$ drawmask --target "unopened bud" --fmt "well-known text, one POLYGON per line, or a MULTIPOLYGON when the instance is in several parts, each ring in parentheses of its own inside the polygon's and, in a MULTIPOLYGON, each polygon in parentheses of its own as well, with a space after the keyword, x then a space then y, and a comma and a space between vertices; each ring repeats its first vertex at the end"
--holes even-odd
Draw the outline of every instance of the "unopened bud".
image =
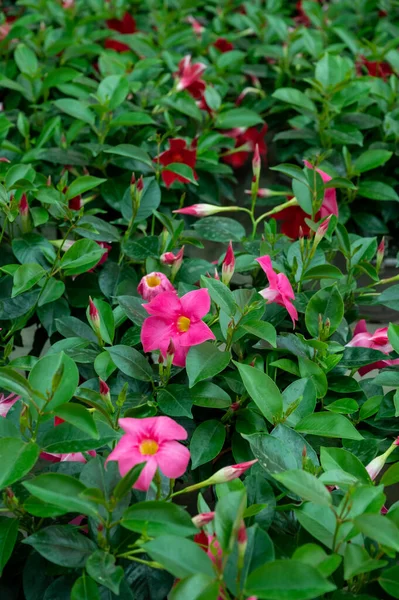
POLYGON ((230 410, 234 412, 235 412, 240 409, 241 404, 240 406, 240 402, 235 402, 230 405, 230 410))
POLYGON ((379 272, 384 258, 385 248, 385 238, 383 237, 379 245, 377 250, 376 267, 377 272, 379 272))
POLYGON ((396 439, 387 450, 386 452, 378 456, 371 461, 366 467, 366 469, 371 479, 371 480, 375 480, 378 475, 381 471, 390 455, 396 448, 399 444, 398 442, 399 438, 396 439))
POLYGON ((21 198, 19 202, 19 212, 22 219, 26 219, 28 217, 29 213, 29 205, 28 203, 26 194, 24 193, 21 198))
POLYGON ((114 408, 112 404, 110 393, 110 389, 106 382, 100 378, 99 379, 100 394, 102 399, 107 406, 110 411, 114 413, 114 408))
POLYGON ((256 458, 255 460, 249 461, 242 463, 225 467, 221 469, 211 476, 207 481, 207 485, 213 485, 228 482, 240 477, 244 473, 254 464, 259 461, 256 458))
POLYGON ((143 191, 144 187, 143 177, 142 174, 137 182, 137 186, 136 186, 138 191, 141 192, 143 191))
POLYGON ((135 185, 136 183, 136 179, 135 174, 136 173, 132 172, 131 179, 131 185, 135 185))
POLYGON ((125 402, 127 397, 128 387, 128 383, 126 382, 123 387, 117 398, 116 404, 118 408, 122 408, 125 402))
POLYGON ((51 175, 49 175, 46 182, 47 187, 50 187, 52 184, 52 180, 51 175))
POLYGON ((331 215, 325 219, 319 226, 316 232, 314 240, 314 247, 317 247, 321 240, 322 240, 328 229, 329 225, 332 215, 331 215))
POLYGON ((91 298, 92 297, 89 297, 88 320, 100 341, 101 339, 102 341, 100 330, 100 316, 99 312, 91 298))
POLYGON ((237 542, 239 562, 243 563, 244 558, 247 546, 248 538, 244 521, 241 521, 241 523, 238 530, 237 537, 237 542))
POLYGON ((200 513, 192 518, 192 521, 194 525, 198 528, 202 528, 213 520, 215 516, 215 512, 209 512, 205 513, 200 513))
POLYGON ((220 278, 217 268, 215 267, 214 275, 214 279, 219 280, 220 280, 220 278))
POLYGON ((231 240, 230 242, 225 256, 222 265, 222 281, 225 285, 229 285, 231 279, 234 273, 235 267, 235 258, 231 240))
POLYGON ((258 143, 256 144, 253 158, 252 162, 252 166, 253 174, 256 179, 256 181, 259 181, 261 166, 261 160, 258 143))

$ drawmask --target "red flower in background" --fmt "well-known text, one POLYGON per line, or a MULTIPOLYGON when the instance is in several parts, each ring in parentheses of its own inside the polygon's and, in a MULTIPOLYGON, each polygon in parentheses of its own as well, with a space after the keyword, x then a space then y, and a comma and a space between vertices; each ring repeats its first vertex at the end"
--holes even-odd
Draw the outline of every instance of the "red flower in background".
POLYGON ((14 16, 9 16, 7 17, 6 18, 6 22, 1 25, 0 26, 0 41, 6 38, 10 31, 12 26, 12 23, 18 18, 14 16))
POLYGON ((220 37, 214 42, 213 46, 223 53, 228 52, 234 49, 234 48, 233 44, 224 38, 220 37))
POLYGON ((111 244, 104 242, 100 242, 96 241, 96 242, 99 246, 105 250, 105 251, 102 256, 98 263, 89 271, 91 272, 99 266, 103 264, 107 261, 109 253, 112 248, 111 244))
POLYGON ((357 73, 359 76, 362 75, 363 66, 366 70, 368 75, 386 80, 389 76, 393 74, 393 70, 389 63, 382 61, 369 61, 362 55, 356 64, 357 73))
MULTIPOLYGON (((198 179, 198 178, 194 170, 196 162, 196 149, 192 147, 188 149, 186 140, 175 138, 169 140, 169 149, 161 153, 158 157, 154 158, 154 161, 159 163, 165 167, 166 166, 173 163, 181 163, 187 165, 193 169, 195 178, 198 179)), ((188 179, 171 171, 163 170, 162 173, 162 178, 166 186, 170 187, 174 181, 179 181, 183 183, 189 183, 188 179)))
MULTIPOLYGON (((122 19, 111 19, 106 21, 108 29, 115 31, 121 34, 132 34, 136 32, 136 23, 134 18, 126 11, 122 19)), ((121 42, 107 38, 105 41, 105 48, 114 50, 117 52, 125 52, 130 50, 129 46, 121 42)))
POLYGON ((174 74, 178 81, 177 86, 177 91, 187 90, 192 97, 198 100, 202 98, 206 88, 205 80, 204 82, 201 77, 206 67, 206 65, 202 63, 197 63, 193 64, 191 61, 191 56, 187 55, 179 62, 178 71, 174 74))
POLYGON ((224 162, 230 164, 234 169, 242 167, 252 155, 255 149, 256 145, 258 145, 260 155, 265 163, 267 159, 267 147, 265 138, 268 128, 269 127, 265 124, 259 132, 255 126, 247 129, 240 128, 236 128, 226 132, 225 135, 236 140, 235 144, 235 148, 245 147, 244 149, 227 156, 223 157, 224 162))
MULTIPOLYGON (((295 22, 299 25, 302 25, 306 27, 310 27, 311 23, 310 19, 309 18, 305 12, 302 6, 303 2, 303 0, 298 0, 296 3, 297 16, 294 18, 295 22)), ((315 2, 319 2, 319 0, 314 0, 315 2)))

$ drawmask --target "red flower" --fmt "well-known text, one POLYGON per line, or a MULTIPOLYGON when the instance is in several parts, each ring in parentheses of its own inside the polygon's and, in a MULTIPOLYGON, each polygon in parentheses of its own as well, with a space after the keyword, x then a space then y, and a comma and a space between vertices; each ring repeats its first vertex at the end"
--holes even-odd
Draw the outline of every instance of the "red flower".
POLYGON ((256 145, 258 145, 260 155, 266 164, 267 150, 267 146, 265 140, 265 136, 269 126, 265 124, 259 132, 255 126, 247 129, 237 128, 226 132, 226 136, 236 139, 235 148, 245 146, 245 149, 230 155, 228 155, 223 158, 224 162, 230 164, 234 169, 242 167, 253 153, 255 149, 256 145))
POLYGON ((223 53, 228 52, 234 49, 234 48, 233 44, 224 38, 220 37, 214 42, 213 46, 223 53))
POLYGON ((79 195, 74 197, 69 200, 68 207, 72 210, 76 210, 76 211, 80 210, 82 205, 81 202, 81 195, 79 195))
POLYGON ((358 75, 362 75, 362 66, 367 70, 367 74, 373 77, 377 77, 385 80, 394 73, 389 63, 382 61, 369 61, 362 55, 356 65, 358 75))
POLYGON ((202 99, 206 88, 206 84, 201 77, 202 73, 206 69, 206 65, 202 63, 191 64, 191 55, 186 55, 179 63, 178 71, 174 74, 178 81, 177 86, 177 91, 187 90, 190 95, 197 100, 202 99))
MULTIPOLYGON (((154 161, 159 163, 165 167, 166 166, 173 163, 181 163, 187 165, 193 169, 195 178, 198 178, 194 170, 196 159, 196 148, 188 148, 185 140, 177 138, 169 139, 169 149, 161 153, 158 157, 154 158, 154 161)), ((162 173, 162 178, 166 186, 169 188, 175 180, 184 183, 189 183, 188 179, 171 171, 163 170, 162 173)))
MULTIPOLYGON (((111 19, 106 21, 108 29, 113 30, 121 34, 132 34, 136 32, 136 23, 134 18, 127 12, 126 12, 121 20, 117 19, 111 19)), ((105 48, 114 50, 117 52, 125 52, 130 50, 129 46, 121 42, 107 38, 105 41, 105 48)))
MULTIPOLYGON (((309 18, 303 9, 302 5, 303 1, 302 0, 298 0, 296 4, 297 16, 294 18, 295 22, 299 25, 303 25, 306 27, 310 27, 311 23, 310 19, 309 18)), ((315 2, 319 2, 321 0, 314 0, 315 2)))
POLYGON ((109 253, 112 248, 111 244, 104 242, 96 242, 101 248, 105 249, 105 251, 99 261, 91 271, 92 271, 99 266, 103 264, 107 261, 109 253))

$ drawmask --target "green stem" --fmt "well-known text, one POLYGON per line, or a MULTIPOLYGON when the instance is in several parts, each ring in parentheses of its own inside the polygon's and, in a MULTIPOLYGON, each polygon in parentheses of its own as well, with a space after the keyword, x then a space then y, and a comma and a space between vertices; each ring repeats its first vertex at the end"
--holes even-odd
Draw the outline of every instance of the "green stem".
POLYGON ((252 239, 255 237, 258 224, 264 219, 268 217, 278 213, 287 208, 298 205, 298 202, 296 198, 290 200, 275 207, 269 211, 261 215, 253 222, 253 226, 252 239))

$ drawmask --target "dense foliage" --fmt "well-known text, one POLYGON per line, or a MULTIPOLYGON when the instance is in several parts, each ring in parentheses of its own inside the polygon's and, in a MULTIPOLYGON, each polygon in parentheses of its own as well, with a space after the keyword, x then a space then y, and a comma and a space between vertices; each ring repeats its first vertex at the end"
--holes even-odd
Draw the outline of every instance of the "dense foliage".
POLYGON ((0 27, 0 272, 0 514, 0 596, 8 600, 304 600, 399 599, 399 505, 390 492, 399 482, 398 418, 399 414, 399 274, 384 271, 388 245, 394 252, 399 210, 395 164, 399 133, 398 76, 399 7, 396 0, 266 1, 215 0, 210 2, 95 0, 21 0, 4 5, 0 27), (369 322, 380 306, 386 323, 369 322))

